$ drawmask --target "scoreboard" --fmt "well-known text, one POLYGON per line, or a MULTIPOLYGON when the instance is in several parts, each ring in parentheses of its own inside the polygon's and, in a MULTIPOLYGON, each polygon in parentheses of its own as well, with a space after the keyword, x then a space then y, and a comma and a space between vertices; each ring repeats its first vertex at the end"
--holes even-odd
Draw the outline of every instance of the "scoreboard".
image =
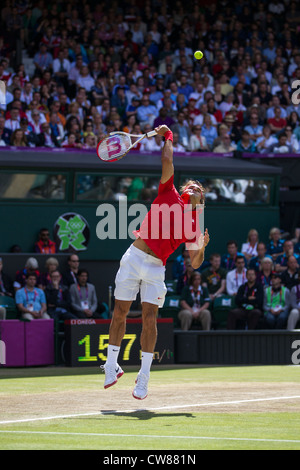
MULTIPOLYGON (((65 321, 65 351, 66 365, 73 367, 80 367, 104 364, 107 358, 107 350, 109 338, 109 329, 111 320, 102 320, 85 319, 81 320, 69 320, 65 321)), ((127 319, 126 326, 126 331, 121 346, 118 361, 119 365, 140 365, 141 354, 140 341, 140 336, 142 329, 142 319, 127 319)), ((153 364, 174 364, 174 342, 173 319, 165 318, 167 319, 157 319, 157 329, 158 333, 153 360, 153 364)))

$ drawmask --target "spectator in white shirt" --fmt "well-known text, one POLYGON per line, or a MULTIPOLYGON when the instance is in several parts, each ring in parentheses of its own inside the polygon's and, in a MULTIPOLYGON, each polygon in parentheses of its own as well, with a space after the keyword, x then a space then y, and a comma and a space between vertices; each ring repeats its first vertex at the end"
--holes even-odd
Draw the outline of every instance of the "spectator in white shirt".
POLYGON ((5 127, 13 132, 17 129, 21 128, 20 127, 20 117, 19 110, 16 108, 12 108, 10 112, 10 119, 7 119, 5 122, 5 127))
POLYGON ((274 144, 278 142, 277 138, 273 135, 271 133, 271 129, 270 127, 267 123, 263 128, 263 132, 262 136, 257 139, 256 143, 256 147, 259 153, 265 153, 267 152, 269 147, 274 144))
POLYGON ((58 56, 53 62, 53 73, 56 78, 60 81, 64 82, 67 78, 71 68, 71 64, 69 60, 68 59, 64 57, 64 51, 60 50, 58 54, 58 56))
POLYGON ((40 134, 41 130, 41 124, 45 122, 46 120, 41 119, 41 114, 37 109, 33 109, 30 114, 29 121, 29 125, 30 129, 33 133, 37 135, 40 134))
POLYGON ((92 88, 95 84, 95 82, 94 78, 90 75, 88 67, 85 65, 81 67, 80 73, 76 81, 76 82, 79 87, 83 87, 88 92, 90 92, 92 88))
POLYGON ((152 138, 146 139, 145 138, 143 144, 142 142, 141 150, 144 151, 150 152, 155 151, 161 151, 163 145, 162 138, 160 135, 157 135, 152 138))
POLYGON ((253 257, 257 256, 257 245, 259 241, 259 236, 257 230, 253 229, 252 229, 248 232, 247 241, 247 242, 242 244, 241 252, 245 257, 248 261, 253 257))
POLYGON ((186 151, 184 147, 179 143, 179 134, 174 132, 173 133, 173 151, 176 152, 184 152, 186 151))
POLYGON ((228 272, 226 276, 226 289, 228 294, 232 296, 236 295, 239 287, 246 282, 247 282, 246 273, 247 271, 245 267, 245 260, 243 256, 238 255, 236 258, 236 268, 228 272))

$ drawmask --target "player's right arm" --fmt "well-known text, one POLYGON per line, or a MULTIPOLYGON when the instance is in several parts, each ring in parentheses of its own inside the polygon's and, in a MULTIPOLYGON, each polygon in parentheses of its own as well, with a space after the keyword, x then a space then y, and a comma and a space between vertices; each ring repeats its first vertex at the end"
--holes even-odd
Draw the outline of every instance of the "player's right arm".
MULTIPOLYGON (((161 182, 162 184, 168 181, 173 174, 174 174, 173 157, 173 145, 172 140, 167 140, 165 141, 161 156, 162 167, 162 171, 161 182)), ((166 132, 167 132, 171 130, 165 125, 163 125, 156 128, 155 129, 155 130, 159 135, 164 136, 166 132)))

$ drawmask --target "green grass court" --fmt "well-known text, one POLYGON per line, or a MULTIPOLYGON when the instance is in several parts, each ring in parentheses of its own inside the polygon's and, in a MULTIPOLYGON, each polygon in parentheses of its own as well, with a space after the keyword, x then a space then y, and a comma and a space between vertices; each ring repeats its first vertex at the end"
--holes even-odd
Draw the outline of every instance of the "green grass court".
POLYGON ((242 449, 257 450, 300 450, 300 366, 206 367, 176 366, 169 368, 156 366, 152 368, 148 398, 143 401, 134 400, 131 394, 138 367, 124 367, 125 374, 113 388, 103 390, 104 375, 96 368, 56 368, 0 369, 0 450, 154 450, 235 450, 242 449))

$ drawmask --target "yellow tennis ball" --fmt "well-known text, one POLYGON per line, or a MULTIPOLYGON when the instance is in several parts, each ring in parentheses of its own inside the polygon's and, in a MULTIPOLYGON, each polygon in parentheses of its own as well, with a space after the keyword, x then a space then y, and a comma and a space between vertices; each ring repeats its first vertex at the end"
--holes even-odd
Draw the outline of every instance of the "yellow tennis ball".
POLYGON ((194 53, 194 57, 198 60, 202 59, 203 55, 202 51, 197 51, 194 53))

